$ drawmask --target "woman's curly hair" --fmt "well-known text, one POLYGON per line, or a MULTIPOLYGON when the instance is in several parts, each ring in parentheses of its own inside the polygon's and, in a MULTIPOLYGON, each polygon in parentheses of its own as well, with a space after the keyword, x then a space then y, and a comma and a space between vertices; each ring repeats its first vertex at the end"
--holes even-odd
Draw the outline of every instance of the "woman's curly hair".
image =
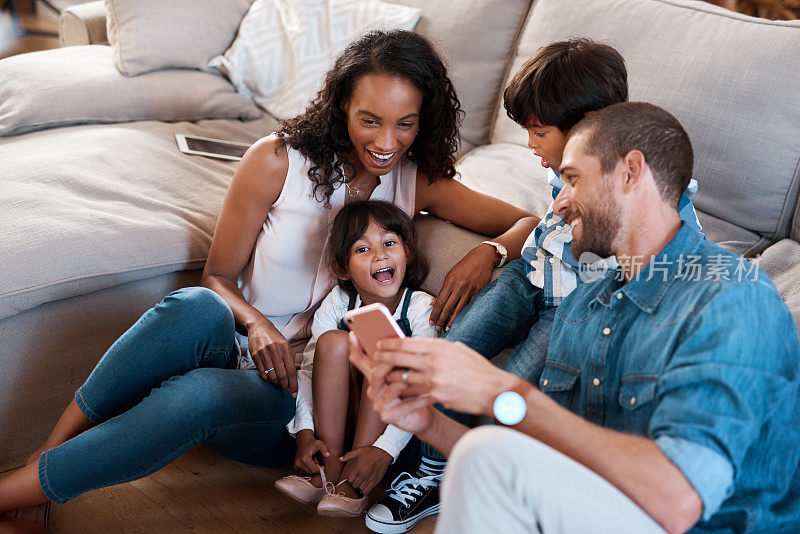
POLYGON ((451 179, 455 174, 455 153, 458 147, 458 130, 463 114, 460 104, 445 66, 431 43, 424 37, 414 32, 395 30, 370 32, 348 45, 326 76, 324 86, 302 114, 293 118, 281 121, 277 132, 282 141, 297 150, 312 162, 308 174, 314 185, 314 195, 328 207, 332 193, 343 183, 355 179, 356 171, 348 159, 354 147, 349 137, 345 113, 341 106, 351 98, 357 80, 367 74, 383 74, 400 77, 411 82, 422 94, 418 134, 405 155, 433 179, 443 176, 451 179))

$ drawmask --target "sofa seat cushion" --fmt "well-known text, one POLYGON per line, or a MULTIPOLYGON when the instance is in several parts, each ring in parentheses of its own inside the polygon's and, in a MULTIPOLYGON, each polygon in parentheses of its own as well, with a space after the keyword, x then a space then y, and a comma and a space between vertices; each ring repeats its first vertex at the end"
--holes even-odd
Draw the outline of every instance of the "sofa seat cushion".
POLYGON ((251 142, 275 129, 275 121, 267 116, 257 121, 216 120, 187 123, 136 122, 117 125, 89 125, 41 131, 0 140, 0 161, 15 163, 5 168, 0 189, 0 273, 0 319, 45 303, 175 271, 203 267, 221 204, 236 163, 184 154, 178 151, 173 134, 181 133, 246 142, 251 142))
POLYGON ((800 331, 800 243, 789 239, 783 239, 768 248, 762 253, 759 266, 772 280, 792 313, 796 328, 800 331))
MULTIPOLYGON (((693 142, 695 160, 694 176, 700 184, 694 205, 707 214, 773 241, 787 236, 800 183, 800 147, 800 107, 797 102, 800 73, 800 21, 771 21, 744 16, 701 2, 685 0, 537 0, 523 30, 509 76, 542 45, 580 35, 614 46, 624 56, 629 74, 630 100, 651 102, 668 110, 680 120, 693 142)), ((501 112, 494 126, 492 142, 526 143, 524 132, 501 112)))

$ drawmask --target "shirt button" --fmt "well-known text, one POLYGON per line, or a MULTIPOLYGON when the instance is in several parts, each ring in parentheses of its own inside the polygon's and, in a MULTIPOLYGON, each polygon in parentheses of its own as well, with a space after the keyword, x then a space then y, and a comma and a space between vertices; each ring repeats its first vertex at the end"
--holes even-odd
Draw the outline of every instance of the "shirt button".
POLYGON ((542 383, 543 386, 547 386, 549 382, 548 378, 547 380, 546 378, 542 383))
POLYGON ((612 330, 608 327, 607 327, 603 329, 602 333, 607 336, 610 335, 611 331, 612 330))
POLYGON ((623 298, 623 295, 620 291, 619 293, 617 293, 616 297, 619 301, 620 300, 623 298))
POLYGON ((592 381, 593 385, 595 386, 599 386, 601 382, 599 378, 594 378, 592 381))
POLYGON ((555 258, 551 257, 550 256, 549 261, 552 264, 556 263, 555 262, 555 258))
POLYGON ((630 405, 633 406, 636 404, 636 399, 635 397, 631 397, 630 400, 630 405))

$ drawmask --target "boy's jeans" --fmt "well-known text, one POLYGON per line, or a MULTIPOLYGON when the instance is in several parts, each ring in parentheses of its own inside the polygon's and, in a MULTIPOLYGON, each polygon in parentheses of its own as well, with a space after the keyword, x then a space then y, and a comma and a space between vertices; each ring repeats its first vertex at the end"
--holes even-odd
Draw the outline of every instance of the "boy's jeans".
MULTIPOLYGON (((525 275, 525 261, 520 258, 510 262, 501 273, 500 277, 489 284, 459 314, 446 337, 450 341, 459 341, 490 359, 509 347, 517 347, 506 363, 504 369, 528 381, 536 380, 543 370, 556 307, 545 307, 543 290, 532 285, 525 275)), ((470 416, 449 410, 437 404, 437 408, 451 418, 469 426, 470 416)), ((422 443, 422 454, 430 459, 444 460, 444 456, 430 445, 422 443)))
POLYGON ((99 425, 40 455, 39 480, 44 493, 51 501, 60 504, 86 491, 141 478, 165 466, 199 443, 226 457, 257 465, 273 465, 287 463, 293 458, 295 444, 284 428, 294 414, 295 400, 290 394, 261 379, 255 371, 233 369, 236 363, 233 315, 226 303, 216 293, 204 288, 188 288, 171 293, 146 313, 112 345, 75 396, 78 405, 86 417, 99 425))

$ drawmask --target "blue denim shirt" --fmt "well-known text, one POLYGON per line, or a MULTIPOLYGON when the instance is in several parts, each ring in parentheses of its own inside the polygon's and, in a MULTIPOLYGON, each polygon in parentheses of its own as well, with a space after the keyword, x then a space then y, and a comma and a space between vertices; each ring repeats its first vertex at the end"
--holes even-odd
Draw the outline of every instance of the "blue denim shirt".
POLYGON ((685 223, 673 239, 634 279, 623 285, 617 269, 595 282, 581 284, 558 306, 546 363, 538 382, 541 390, 565 407, 589 421, 608 428, 651 438, 662 451, 683 473, 701 497, 704 507, 703 517, 691 532, 800 532, 800 396, 800 343, 791 315, 769 278, 751 263, 715 245, 685 223))

